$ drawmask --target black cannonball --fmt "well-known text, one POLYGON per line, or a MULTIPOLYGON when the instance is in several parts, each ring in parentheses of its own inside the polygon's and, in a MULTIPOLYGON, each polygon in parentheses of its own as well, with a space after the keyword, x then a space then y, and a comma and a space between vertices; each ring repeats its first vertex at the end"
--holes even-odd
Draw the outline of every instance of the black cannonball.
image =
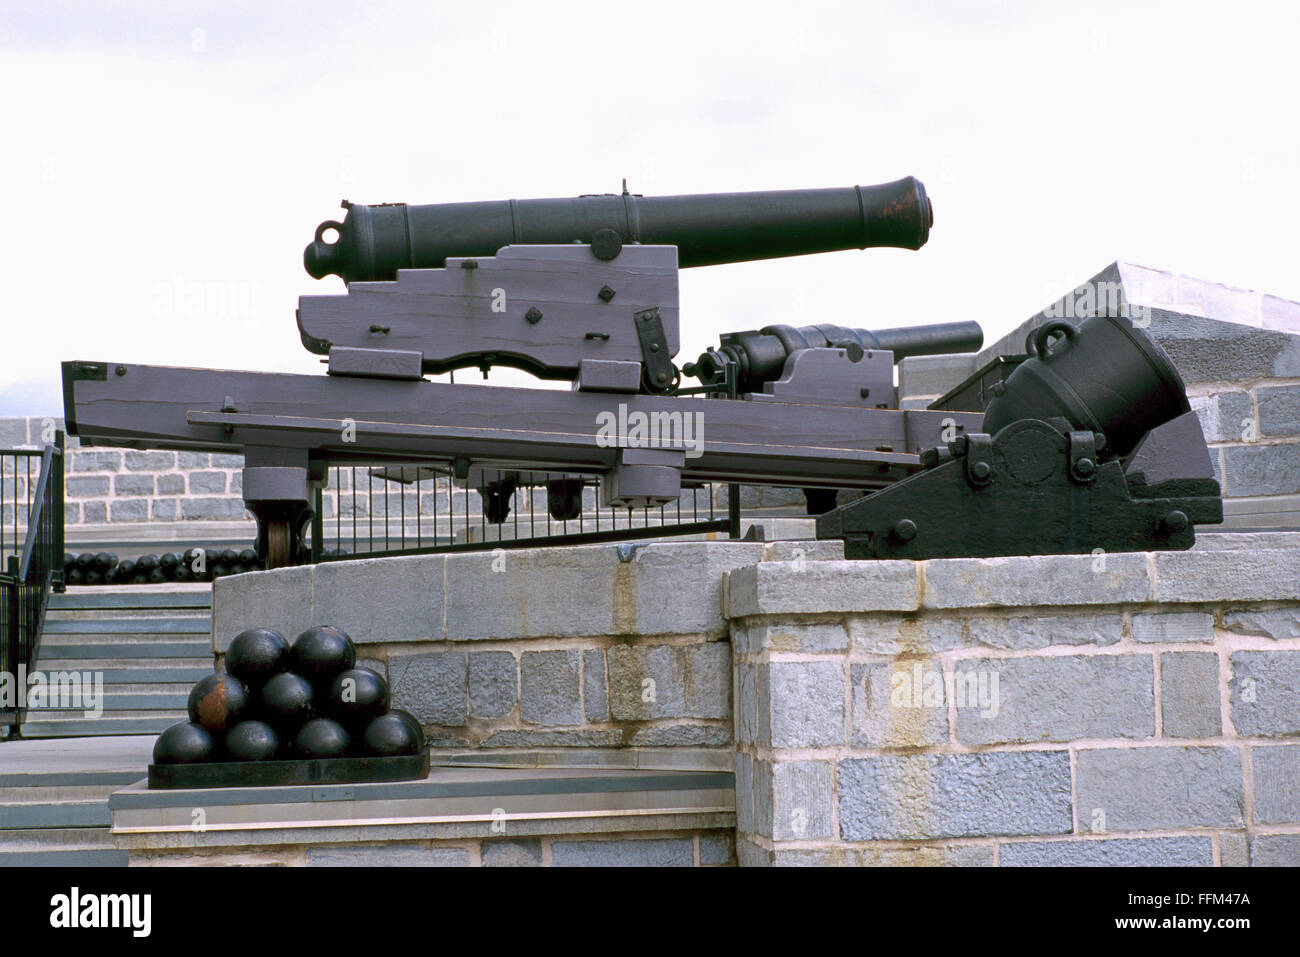
POLYGON ((343 726, 334 720, 326 718, 315 718, 305 723, 294 738, 294 751, 299 755, 306 758, 333 758, 345 756, 351 743, 349 734, 343 726))
POLYGON ((93 553, 80 553, 76 556, 75 560, 76 566, 84 572, 91 567, 93 563, 94 557, 93 553))
POLYGON ((102 583, 104 579, 103 573, 93 568, 84 574, 84 584, 89 585, 96 585, 102 583))
POLYGON ((228 566, 232 566, 238 562, 238 554, 235 550, 227 548, 220 551, 218 558, 219 562, 228 566))
POLYGON ((340 629, 327 625, 322 625, 307 629, 296 638, 291 648, 291 670, 327 690, 337 675, 355 666, 356 650, 351 638, 340 629))
POLYGON ((116 567, 118 560, 117 556, 112 553, 103 552, 96 555, 94 561, 95 566, 103 573, 109 572, 116 567))
POLYGON ((253 548, 246 548, 239 552, 238 557, 239 564, 243 565, 246 568, 252 569, 258 567, 260 563, 257 553, 253 548))
POLYGON ((259 688, 275 675, 288 670, 290 646, 282 634, 272 629, 264 628, 254 628, 243 631, 235 637, 226 653, 225 666, 228 673, 238 678, 251 688, 259 688))
POLYGON ((136 561, 136 566, 137 572, 142 572, 147 573, 159 567, 159 560, 157 555, 151 554, 147 554, 139 557, 136 561))
POLYGON ((280 737, 271 726, 259 720, 245 720, 235 725, 227 732, 224 742, 226 754, 234 761, 254 761, 269 760, 275 758, 280 748, 280 737))
POLYGON ((127 559, 120 562, 114 571, 113 581, 119 583, 130 583, 136 572, 136 564, 132 559, 127 559))
POLYGON ((238 678, 228 674, 214 674, 205 677, 196 683, 189 696, 188 709, 190 720, 213 732, 223 732, 240 722, 246 715, 250 702, 250 696, 247 688, 238 678))
POLYGON ((79 585, 83 583, 85 576, 82 571, 74 566, 65 573, 65 583, 72 585, 79 585))
POLYGON ((270 678, 261 689, 257 699, 258 715, 284 734, 294 731, 312 717, 314 709, 314 692, 311 683, 301 676, 288 672, 283 672, 270 678))
POLYGON ((189 566, 183 563, 175 568, 173 574, 174 580, 178 582, 186 582, 193 581, 195 577, 189 566))
POLYGON ((168 577, 163 568, 158 567, 151 570, 148 574, 148 579, 149 583, 156 584, 168 581, 168 577))
POLYGON ((363 735, 365 753, 370 756, 385 757, 419 754, 423 750, 424 744, 422 729, 414 717, 403 711, 395 710, 372 720, 367 726, 363 735))
POLYGON ((170 573, 181 564, 181 557, 178 553, 172 552, 162 554, 159 558, 159 563, 162 568, 170 573))
POLYGON ((336 677, 331 688, 329 698, 330 708, 336 719, 347 726, 364 728, 371 720, 387 712, 391 701, 391 693, 387 682, 381 675, 369 668, 357 667, 343 672, 336 677))
POLYGON ((214 741, 212 735, 200 725, 189 722, 182 722, 171 726, 159 735, 153 749, 153 764, 189 764, 207 761, 212 757, 214 750, 214 741))

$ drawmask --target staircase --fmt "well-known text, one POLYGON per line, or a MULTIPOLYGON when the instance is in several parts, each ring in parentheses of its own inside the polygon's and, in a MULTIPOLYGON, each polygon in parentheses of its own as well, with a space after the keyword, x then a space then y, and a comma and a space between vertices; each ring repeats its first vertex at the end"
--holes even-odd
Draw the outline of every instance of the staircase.
POLYGON ((210 584, 68 588, 67 593, 51 595, 35 668, 47 674, 60 671, 103 675, 103 715, 87 718, 84 708, 30 707, 21 729, 23 738, 40 738, 146 734, 153 735, 186 718, 187 698, 194 683, 214 670, 210 638, 211 614, 211 585, 210 584))

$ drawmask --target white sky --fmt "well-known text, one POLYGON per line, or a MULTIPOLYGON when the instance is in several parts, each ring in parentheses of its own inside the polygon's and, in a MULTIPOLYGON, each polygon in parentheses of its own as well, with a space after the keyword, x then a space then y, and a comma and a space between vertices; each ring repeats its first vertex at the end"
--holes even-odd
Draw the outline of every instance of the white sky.
MULTIPOLYGON (((872 184, 914 174, 927 185, 937 213, 930 243, 920 251, 873 250, 683 271, 681 363, 729 331, 779 322, 890 326, 975 318, 991 341, 1117 257, 1300 300, 1300 3, 1046 2, 635 3, 211 2, 5 0, 0 12, 0 174, 6 194, 0 232, 4 327, 0 348, 0 415, 62 413, 57 362, 66 359, 311 372, 322 368, 300 345, 293 316, 297 295, 343 290, 337 277, 318 283, 303 272, 300 256, 318 221, 339 216, 338 200, 431 202, 559 196, 630 188, 645 195, 872 184)), ((503 370, 492 381, 527 378, 503 370)))

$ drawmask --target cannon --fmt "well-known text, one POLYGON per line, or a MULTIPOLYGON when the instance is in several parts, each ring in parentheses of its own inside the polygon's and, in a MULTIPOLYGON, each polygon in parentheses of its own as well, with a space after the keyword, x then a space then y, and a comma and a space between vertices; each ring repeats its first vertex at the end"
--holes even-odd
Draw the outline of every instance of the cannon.
POLYGON ((303 256, 309 275, 342 277, 346 291, 300 296, 295 318, 304 348, 324 358, 326 375, 272 374, 79 361, 63 363, 67 431, 88 443, 244 454, 243 495, 258 522, 257 558, 270 568, 303 561, 313 496, 332 463, 411 463, 480 489, 487 519, 505 521, 511 492, 532 472, 547 474, 549 508, 558 519, 580 512, 582 482, 598 479, 600 507, 641 508, 675 501, 686 482, 760 483, 804 488, 822 536, 843 538, 851 558, 1010 554, 1191 545, 1191 525, 1221 520, 1220 503, 1200 431, 1188 423, 1185 390, 1157 345, 1129 324, 1052 329, 988 409, 898 409, 892 367, 902 357, 977 350, 983 333, 969 320, 887 329, 779 323, 723 335, 718 346, 679 368, 679 268, 870 247, 921 248, 934 222, 923 184, 910 176, 878 186, 660 197, 623 194, 439 205, 348 205, 345 219, 321 222, 303 256), (510 366, 571 385, 568 391, 428 381, 431 373, 510 366), (831 510, 836 488, 864 492, 859 500, 831 510), (1066 523, 1040 519, 1046 500, 1066 523), (970 522, 939 522, 945 508, 970 522))
POLYGON ((442 268, 450 257, 492 256, 509 245, 589 244, 598 259, 614 259, 624 244, 669 245, 676 247, 679 267, 686 268, 872 247, 920 248, 927 240, 934 214, 923 184, 913 177, 907 177, 875 186, 654 197, 628 193, 584 195, 580 197, 422 205, 400 203, 364 205, 343 201, 344 221, 322 221, 304 252, 304 268, 316 279, 335 273, 347 282, 395 279, 398 269, 442 268))

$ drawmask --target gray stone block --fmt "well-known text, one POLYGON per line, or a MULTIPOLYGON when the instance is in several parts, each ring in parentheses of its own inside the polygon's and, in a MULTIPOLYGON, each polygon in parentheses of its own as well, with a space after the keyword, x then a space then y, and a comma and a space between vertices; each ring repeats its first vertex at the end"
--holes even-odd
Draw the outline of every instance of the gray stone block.
POLYGON ((468 655, 464 652, 436 652, 427 654, 389 656, 389 669, 394 707, 407 710, 422 723, 449 726, 465 726, 467 717, 468 655))
POLYGON ((495 733, 482 744, 484 748, 572 747, 577 748, 617 747, 623 745, 622 732, 618 730, 531 731, 515 730, 503 730, 495 733))
POLYGON ((1250 395, 1243 390, 1189 398, 1192 409, 1196 413, 1207 442, 1236 442, 1247 440, 1247 428, 1254 429, 1250 395))
POLYGON ((735 842, 733 834, 726 832, 720 832, 716 834, 704 834, 699 837, 699 861, 702 866, 714 866, 732 863, 735 857, 734 846, 735 842))
POLYGON ((179 514, 179 501, 173 497, 165 499, 153 499, 150 503, 150 516, 152 521, 159 522, 172 522, 178 520, 179 514))
POLYGON ((1244 609, 1228 610, 1224 612, 1223 619, 1225 629, 1241 634, 1266 636, 1277 640, 1300 637, 1300 606, 1263 609, 1244 609))
POLYGON ((1226 446, 1221 449, 1225 472, 1223 494, 1228 497, 1292 494, 1300 491, 1300 443, 1291 442, 1278 444, 1257 444, 1226 446))
POLYGON ((737 663, 733 669, 734 681, 734 731, 737 744, 742 745, 754 746, 758 744, 758 709, 757 690, 758 668, 750 664, 737 663))
POLYGON ((1250 848, 1250 862, 1252 867, 1300 867, 1300 834, 1274 834, 1270 835, 1256 835, 1252 838, 1250 848))
POLYGON ((1255 824, 1300 824, 1300 744, 1287 746, 1255 747, 1251 751, 1253 768, 1255 806, 1254 810, 1255 824))
POLYGON ((1155 734, 1153 662, 1147 655, 1095 655, 1005 659, 964 659, 959 664, 963 679, 955 683, 957 698, 957 739, 968 745, 1054 741, 1064 742, 1092 738, 1145 738, 1155 734))
POLYGON ((694 645, 616 645, 606 653, 609 674, 610 710, 616 720, 649 720, 659 718, 730 718, 730 648, 723 641, 694 645))
POLYGON ((28 419, 24 417, 0 417, 0 448, 14 448, 28 445, 28 419))
POLYGON ((115 476, 113 482, 115 495, 122 496, 153 495, 155 491, 155 480, 152 474, 139 473, 141 474, 123 474, 115 476))
POLYGON ((359 643, 423 640, 440 640, 443 636, 443 570, 446 555, 417 555, 409 556, 321 563, 315 567, 313 618, 316 624, 332 624, 345 630, 359 643))
POLYGON ((843 542, 839 540, 795 540, 793 541, 772 541, 764 544, 761 561, 790 562, 836 562, 845 560, 843 542))
POLYGON ((897 365, 899 382, 897 395, 901 398, 940 396, 958 385, 976 371, 976 356, 969 354, 914 356, 904 357, 897 365))
POLYGON ((190 470, 203 468, 207 468, 210 464, 210 458, 209 453, 185 452, 179 452, 177 455, 177 466, 183 470, 190 470))
POLYGON ((185 494, 185 479, 183 475, 177 474, 166 474, 157 476, 157 493, 161 495, 181 495, 185 494))
POLYGON ((610 716, 608 694, 606 682, 606 667, 604 653, 601 649, 591 649, 583 651, 583 692, 584 712, 587 722, 607 722, 610 716))
POLYGON ((1154 308, 1149 331, 1167 352, 1186 383, 1241 381, 1262 378, 1300 376, 1300 337, 1261 329, 1154 308))
POLYGON ((1237 734, 1245 736, 1280 736, 1300 733, 1300 651, 1259 652, 1244 651, 1232 654, 1230 659, 1232 675, 1229 686, 1232 721, 1237 734))
POLYGON ((1212 865, 1212 845, 1209 837, 1173 837, 1175 838, 1095 839, 1017 842, 1001 845, 999 859, 1002 867, 1207 867, 1212 865))
POLYGON ((694 846, 691 838, 590 841, 572 841, 556 840, 551 844, 552 866, 643 867, 689 867, 694 865, 694 846))
POLYGON ((903 654, 924 656, 958 649, 968 644, 967 620, 946 615, 893 615, 885 614, 850 618, 848 623, 851 647, 856 651, 870 654, 896 656, 903 654))
POLYGON ((767 867, 773 865, 773 853, 742 837, 738 837, 736 842, 737 858, 738 867, 767 867))
POLYGON ((517 665, 514 655, 507 651, 490 651, 486 652, 471 652, 469 656, 469 688, 470 716, 477 718, 498 718, 510 713, 518 700, 517 677, 517 665))
POLYGON ((1156 552, 1156 564, 1158 599, 1163 602, 1260 601, 1300 601, 1300 576, 1294 574, 1296 555, 1292 550, 1239 551, 1235 550, 1156 552))
POLYGON ((1117 642, 1122 638, 1123 620, 1119 613, 1104 614, 975 616, 967 620, 967 643, 1008 650, 1034 650, 1056 645, 1109 645, 1117 642))
POLYGON ((466 848, 454 847, 427 847, 415 845, 388 844, 364 846, 313 846, 306 849, 307 866, 348 867, 462 867, 471 865, 470 853, 466 848))
POLYGON ((1190 738, 1217 737, 1222 731, 1220 708, 1218 655, 1208 652, 1174 652, 1162 654, 1160 658, 1162 702, 1162 726, 1164 736, 1190 738))
POLYGON ((1081 750, 1076 758, 1078 814, 1080 826, 1090 830, 1099 822, 1098 832, 1161 830, 1191 827, 1244 827, 1241 756, 1237 748, 1195 747, 1149 747, 1145 748, 1081 750))
POLYGON ((723 634, 728 626, 721 612, 721 585, 724 572, 760 561, 763 550, 762 543, 685 542, 681 543, 658 543, 637 550, 631 562, 621 565, 613 581, 615 604, 620 620, 634 611, 635 633, 642 635, 671 634, 723 634))
POLYGON ((607 635, 634 631, 635 610, 620 615, 620 625, 616 629, 614 595, 615 568, 619 564, 615 547, 602 545, 551 549, 453 554, 446 557, 447 636, 450 641, 494 638, 607 635))
POLYGON ((732 743, 731 729, 714 725, 675 725, 671 726, 638 728, 633 734, 629 744, 634 747, 726 747, 732 743))
POLYGON ((940 609, 963 608, 1114 604, 1144 602, 1151 596, 1144 555, 1129 553, 1115 553, 1103 556, 1071 555, 1020 557, 939 559, 925 562, 925 607, 940 609))
POLYGON ((237 634, 249 628, 266 627, 278 630, 291 642, 302 632, 314 624, 311 617, 313 577, 313 566, 296 566, 221 578, 213 583, 213 644, 215 652, 224 653, 237 634))
POLYGON ((245 462, 244 455, 235 453, 212 453, 210 457, 210 465, 215 468, 236 469, 243 469, 245 462))
POLYGON ((840 760, 837 770, 840 836, 844 841, 897 840, 1004 835, 1064 834, 1072 830, 1070 761, 1065 751, 1027 751, 970 754, 898 756, 840 760))
POLYGON ((188 475, 189 489, 192 494, 224 494, 227 490, 226 484, 227 476, 225 472, 215 471, 194 471, 188 475))
POLYGON ((496 839, 483 841, 481 845, 481 853, 482 867, 541 867, 542 861, 541 840, 512 840, 496 839))
POLYGON ((107 523, 107 505, 103 502, 85 502, 82 510, 83 522, 89 524, 107 523))
POLYGON ((77 473, 86 472, 116 472, 120 470, 122 461, 122 453, 116 452, 77 450, 69 455, 69 471, 77 473))
POLYGON ((138 498, 140 499, 122 499, 111 501, 109 505, 110 522, 142 522, 148 520, 148 499, 138 498))
POLYGON ((798 841, 832 837, 833 816, 834 769, 832 763, 827 761, 783 761, 772 766, 772 785, 773 833, 768 836, 775 840, 791 840, 798 841))
POLYGON ((167 451, 139 451, 131 450, 125 452, 123 456, 123 464, 128 471, 148 471, 155 472, 173 468, 175 461, 175 453, 167 451))
POLYGON ((822 614, 846 612, 912 611, 918 607, 917 564, 911 561, 833 562, 793 562, 763 562, 731 571, 728 576, 728 610, 731 617, 765 614, 822 614))
POLYGON ((521 656, 521 719, 527 723, 551 726, 569 726, 582 724, 582 711, 579 682, 579 651, 560 651, 524 652, 521 656))
POLYGON ((1300 386, 1292 385, 1282 386, 1261 386, 1255 390, 1259 408, 1260 428, 1261 434, 1267 436, 1292 436, 1300 434, 1300 386))
POLYGON ((774 850, 772 865, 781 867, 993 867, 993 849, 991 845, 945 845, 925 844, 905 847, 874 846, 858 847, 839 846, 822 848, 779 848, 774 850))
POLYGON ((851 665, 852 697, 852 746, 857 747, 917 747, 942 744, 949 739, 948 710, 941 663, 935 660, 920 661, 903 659, 892 663, 871 664, 855 663, 851 665))
POLYGON ((1156 643, 1163 642, 1208 642, 1214 639, 1214 615, 1201 612, 1156 612, 1152 613, 1135 613, 1132 618, 1132 634, 1135 641, 1156 643))
POLYGON ((1220 852, 1220 867, 1249 867, 1249 847, 1245 832, 1221 832, 1219 836, 1220 852))
POLYGON ((250 517, 241 499, 235 498, 202 497, 181 499, 182 518, 186 520, 246 520, 250 517))
POLYGON ((827 621, 804 622, 779 620, 765 623, 756 622, 747 629, 738 629, 744 634, 739 645, 733 638, 733 643, 738 653, 758 654, 763 651, 778 652, 815 653, 842 651, 848 647, 849 641, 848 632, 844 623, 839 621, 827 621))
MULTIPOLYGON (((838 661, 828 662, 772 662, 766 669, 767 715, 770 724, 771 748, 799 748, 839 746, 845 741, 844 670, 838 661)), ((760 698, 760 714, 765 706, 760 698)))
MULTIPOLYGON (((110 485, 108 476, 81 476, 73 475, 65 478, 65 494, 70 497, 81 498, 108 496, 110 485)), ((10 481, 6 480, 6 491, 13 494, 10 481)), ((21 489, 17 494, 22 495, 21 489)))

